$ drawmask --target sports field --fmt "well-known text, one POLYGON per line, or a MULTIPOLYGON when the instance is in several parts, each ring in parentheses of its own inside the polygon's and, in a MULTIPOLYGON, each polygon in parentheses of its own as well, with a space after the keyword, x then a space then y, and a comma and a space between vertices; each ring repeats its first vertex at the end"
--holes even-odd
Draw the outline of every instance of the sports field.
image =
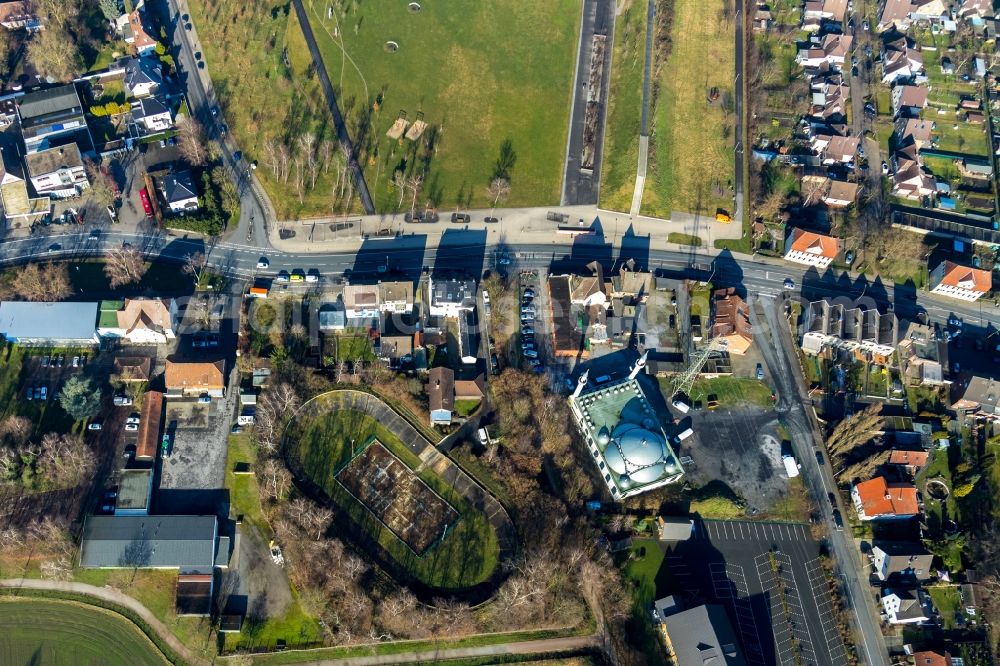
POLYGON ((444 210, 462 207, 488 207, 487 189, 494 174, 508 174, 511 187, 507 205, 544 205, 558 202, 566 144, 571 93, 578 40, 581 4, 578 0, 478 0, 363 2, 352 0, 304 0, 314 32, 351 133, 359 148, 369 186, 379 211, 409 210, 412 194, 393 187, 393 173, 425 174, 417 205, 433 202, 444 210), (417 119, 428 124, 419 140, 389 138, 386 131, 404 114, 408 132, 417 119), (501 158, 501 146, 509 140, 515 159, 501 158))
MULTIPOLYGON (((400 439, 372 417, 359 411, 339 407, 334 396, 323 410, 309 414, 300 414, 290 426, 286 439, 286 455, 296 472, 305 474, 320 487, 334 505, 342 527, 364 531, 361 547, 371 547, 366 538, 373 538, 385 554, 404 571, 426 585, 445 590, 456 590, 469 587, 487 580, 498 564, 499 548, 496 532, 485 516, 437 474, 422 465, 418 457, 407 448, 400 439), (368 506, 347 491, 337 477, 338 472, 356 491, 364 478, 375 479, 381 468, 373 464, 367 473, 358 464, 373 461, 364 455, 356 459, 341 472, 350 459, 373 437, 410 471, 402 478, 422 481, 431 492, 427 497, 441 503, 442 516, 420 515, 414 511, 412 518, 428 521, 423 527, 433 532, 420 536, 420 526, 412 529, 393 523, 406 542, 380 519, 384 513, 377 505, 368 506), (443 539, 427 547, 442 534, 444 525, 450 525, 443 539)), ((371 501, 372 495, 366 491, 365 497, 371 501)))
POLYGON ((735 35, 734 0, 674 0, 670 37, 671 51, 657 75, 659 93, 652 117, 648 174, 641 207, 642 214, 669 218, 671 211, 700 212, 714 215, 716 208, 731 209, 734 174, 734 131, 739 119, 735 114, 735 35))
POLYGON ((73 602, 0 598, 0 664, 43 664, 47 666, 138 666, 167 664, 167 662, 150 640, 129 621, 115 613, 73 602))

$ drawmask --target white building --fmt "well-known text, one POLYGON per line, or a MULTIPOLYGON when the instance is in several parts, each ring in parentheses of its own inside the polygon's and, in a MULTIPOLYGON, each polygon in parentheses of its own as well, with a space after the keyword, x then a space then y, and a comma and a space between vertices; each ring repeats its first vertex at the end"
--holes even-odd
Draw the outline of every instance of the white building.
POLYGON ((155 97, 147 97, 132 103, 131 108, 131 113, 133 121, 144 129, 146 133, 156 133, 165 131, 174 126, 173 118, 169 108, 165 104, 155 97))
POLYGON ((412 282, 398 281, 391 282, 380 282, 378 287, 379 297, 379 309, 383 312, 398 313, 403 314, 412 312, 414 305, 414 290, 412 282))
POLYGON ((431 277, 430 284, 431 301, 429 311, 432 316, 443 316, 451 318, 459 318, 463 312, 474 310, 476 302, 476 284, 474 280, 447 279, 441 280, 431 277))
POLYGON ((371 319, 379 317, 379 289, 377 285, 348 285, 344 288, 343 297, 344 306, 347 319, 371 319))
POLYGON ((139 98, 151 95, 157 91, 162 82, 162 71, 158 61, 151 58, 129 58, 125 64, 125 73, 124 84, 130 96, 139 98))
POLYGON ((31 183, 39 195, 47 194, 58 198, 76 196, 89 187, 89 183, 80 151, 75 142, 67 145, 31 153, 24 157, 31 183))
POLYGON ((911 624, 923 622, 929 619, 923 607, 924 591, 919 588, 914 590, 906 589, 892 589, 886 588, 883 594, 882 603, 883 610, 889 624, 911 624))
POLYGON ((106 301, 102 303, 98 329, 98 333, 102 338, 117 339, 133 344, 163 344, 175 338, 175 331, 180 317, 176 302, 172 298, 167 302, 158 298, 135 298, 122 301, 106 301))
POLYGON ((185 171, 170 174, 160 179, 161 192, 170 209, 173 213, 198 211, 199 205, 197 191, 190 173, 185 171))

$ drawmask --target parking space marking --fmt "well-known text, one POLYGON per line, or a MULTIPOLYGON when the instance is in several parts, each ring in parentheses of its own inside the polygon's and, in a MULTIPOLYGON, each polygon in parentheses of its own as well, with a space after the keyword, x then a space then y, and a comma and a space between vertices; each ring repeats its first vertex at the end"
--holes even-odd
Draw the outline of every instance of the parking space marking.
POLYGON ((743 569, 740 565, 715 563, 709 567, 714 589, 719 600, 731 601, 737 622, 737 629, 740 634, 746 654, 746 660, 749 666, 767 666, 763 654, 762 645, 754 611, 752 607, 743 569))
POLYGON ((847 666, 846 650, 836 623, 833 608, 833 603, 826 578, 819 559, 815 558, 806 564, 806 570, 809 578, 812 595, 823 627, 825 643, 833 666, 847 666))

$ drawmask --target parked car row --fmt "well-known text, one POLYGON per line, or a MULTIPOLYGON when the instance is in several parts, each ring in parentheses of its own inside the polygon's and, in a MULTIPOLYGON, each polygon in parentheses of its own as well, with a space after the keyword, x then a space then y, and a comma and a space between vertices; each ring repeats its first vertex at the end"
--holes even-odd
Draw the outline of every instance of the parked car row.
POLYGON ((25 390, 25 397, 27 401, 38 400, 46 400, 48 395, 48 388, 45 386, 28 386, 25 390))
MULTIPOLYGON (((290 272, 285 270, 279 271, 276 276, 275 281, 280 283, 297 282, 307 282, 314 283, 319 281, 320 275, 318 269, 310 269, 307 273, 301 269, 295 269, 290 272)), ((257 265, 260 266, 260 261, 257 265)))
MULTIPOLYGON (((41 367, 45 368, 50 367, 55 367, 59 368, 63 367, 66 362, 66 354, 56 354, 54 355, 46 355, 42 357, 41 363, 41 367)), ((70 362, 71 368, 84 367, 88 360, 88 354, 73 356, 70 362)))
POLYGON ((539 351, 536 346, 534 326, 537 312, 534 302, 535 294, 534 288, 529 286, 525 288, 522 294, 520 309, 521 333, 521 353, 528 361, 534 371, 538 374, 544 373, 544 366, 539 357, 539 351))

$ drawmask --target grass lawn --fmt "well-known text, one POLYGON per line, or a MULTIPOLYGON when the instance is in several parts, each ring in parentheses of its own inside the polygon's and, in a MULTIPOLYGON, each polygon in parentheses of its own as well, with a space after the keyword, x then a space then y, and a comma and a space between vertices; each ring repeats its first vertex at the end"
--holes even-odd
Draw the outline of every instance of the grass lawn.
POLYGON ((796 521, 808 522, 810 510, 810 501, 801 476, 790 478, 787 493, 780 498, 767 512, 768 517, 775 520, 796 521))
POLYGON ((297 151, 297 138, 307 133, 315 134, 317 147, 325 140, 336 142, 332 119, 314 72, 302 32, 290 3, 277 0, 246 2, 239 0, 190 0, 191 16, 203 40, 201 48, 228 123, 247 160, 260 160, 261 167, 256 171, 281 220, 329 214, 333 211, 330 194, 337 177, 336 168, 320 171, 314 188, 306 190, 301 202, 294 188, 294 167, 287 181, 274 176, 265 147, 268 142, 284 143, 297 151))
POLYGON ((474 507, 459 493, 430 469, 423 468, 420 460, 389 430, 366 414, 348 409, 338 409, 337 398, 329 398, 328 412, 313 416, 299 415, 288 440, 288 454, 299 461, 301 468, 327 495, 338 507, 337 518, 350 520, 350 527, 377 541, 379 547, 400 568, 424 584, 444 590, 457 590, 485 581, 497 566, 499 555, 497 535, 483 513, 474 507), (424 482, 460 514, 460 519, 451 526, 446 536, 419 557, 412 551, 336 480, 335 475, 351 457, 352 447, 359 447, 373 436, 410 468, 424 482))
POLYGON ((708 396, 715 394, 721 406, 749 404, 765 408, 770 408, 774 405, 771 396, 771 389, 762 382, 752 378, 746 378, 726 376, 708 379, 697 379, 693 386, 690 398, 694 400, 701 400, 707 404, 708 396))
POLYGON ((639 138, 641 130, 642 96, 647 18, 646 3, 642 0, 624 0, 622 11, 616 18, 609 94, 605 132, 600 198, 601 208, 623 211, 630 210, 638 161, 639 138))
POLYGON ((472 399, 468 400, 455 400, 455 411, 461 416, 469 416, 477 409, 481 401, 479 400, 472 399))
POLYGON ((659 74, 659 95, 652 119, 649 164, 649 181, 645 187, 641 212, 646 215, 668 218, 673 210, 714 214, 716 207, 731 210, 733 205, 731 187, 734 176, 733 140, 735 123, 740 121, 733 112, 735 67, 734 22, 731 14, 723 18, 724 0, 674 0, 671 38, 672 50, 659 74), (716 100, 709 99, 713 90, 719 94, 716 100))
POLYGON ((251 635, 247 633, 225 633, 225 648, 227 652, 239 649, 251 649, 256 646, 275 645, 278 640, 291 639, 300 644, 319 643, 323 641, 323 633, 317 619, 306 612, 297 600, 289 605, 284 615, 280 617, 268 617, 257 627, 251 635))
POLYGON ((717 496, 700 499, 695 499, 690 502, 689 508, 690 514, 696 514, 703 518, 712 519, 741 519, 746 517, 746 513, 745 509, 728 497, 717 496))
POLYGON ((657 597, 657 577, 660 571, 664 556, 657 540, 653 539, 635 539, 630 554, 630 558, 625 568, 625 576, 636 584, 636 600, 645 604, 653 602, 657 597))
POLYGON ((673 243, 690 246, 701 246, 701 238, 697 236, 687 234, 678 232, 670 232, 668 235, 668 242, 673 243))
POLYGON ((953 629, 955 624, 956 614, 961 608, 961 597, 960 592, 957 586, 945 585, 939 585, 937 586, 930 586, 926 589, 930 595, 935 607, 941 615, 942 622, 945 630, 953 629))
POLYGON ((0 662, 7 664, 67 664, 112 666, 155 665, 167 663, 166 659, 146 636, 132 623, 116 613, 78 603, 45 599, 1 598, 0 603, 0 662))
POLYGON ((337 336, 337 352, 338 360, 353 361, 357 360, 366 361, 371 361, 375 358, 371 344, 366 336, 337 336))
POLYGON ((526 0, 452 0, 446 3, 423 3, 420 11, 411 11, 406 2, 378 3, 334 3, 306 0, 305 6, 352 137, 356 141, 375 205, 382 212, 409 207, 392 185, 394 171, 425 176, 418 206, 429 201, 444 209, 488 206, 487 187, 497 171, 508 173, 511 186, 508 206, 539 205, 558 202, 582 4, 573 0, 533 2, 526 0), (421 117, 428 127, 418 141, 389 139, 385 133, 403 112, 410 123, 421 117), (516 159, 499 165, 501 146, 508 140, 516 159), (399 46, 393 53, 386 45, 390 40, 399 46))
POLYGON ((231 510, 238 515, 243 515, 245 521, 255 526, 266 541, 271 535, 271 529, 264 516, 260 501, 256 476, 252 473, 248 474, 234 474, 234 466, 239 463, 248 463, 252 468, 256 462, 256 454, 248 436, 244 434, 229 436, 225 485, 230 492, 231 510))

